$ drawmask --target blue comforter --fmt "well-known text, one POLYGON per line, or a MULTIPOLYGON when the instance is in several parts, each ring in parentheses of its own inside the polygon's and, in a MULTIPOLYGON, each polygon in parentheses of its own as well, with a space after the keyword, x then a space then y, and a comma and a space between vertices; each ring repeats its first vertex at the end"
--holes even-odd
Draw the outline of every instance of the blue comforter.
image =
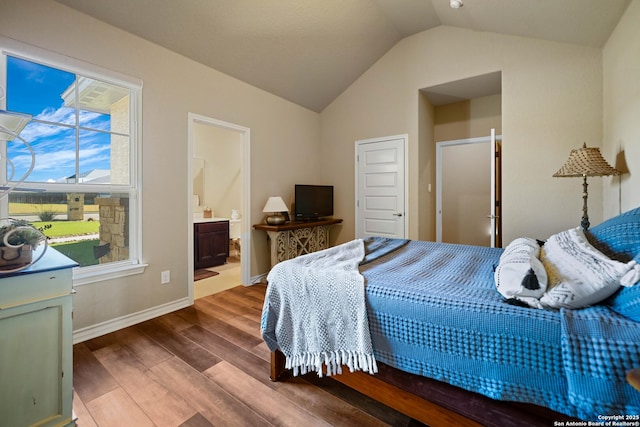
POLYGON ((640 415, 640 394, 625 381, 625 371, 640 366, 640 325, 613 312, 603 305, 579 310, 539 310, 508 305, 494 287, 493 271, 499 260, 501 249, 417 241, 411 241, 405 245, 390 241, 395 250, 385 254, 381 244, 372 245, 380 256, 369 257, 360 269, 366 281, 367 309, 375 356, 378 361, 405 371, 436 379, 495 399, 535 403, 578 418, 599 421, 601 415, 640 415))

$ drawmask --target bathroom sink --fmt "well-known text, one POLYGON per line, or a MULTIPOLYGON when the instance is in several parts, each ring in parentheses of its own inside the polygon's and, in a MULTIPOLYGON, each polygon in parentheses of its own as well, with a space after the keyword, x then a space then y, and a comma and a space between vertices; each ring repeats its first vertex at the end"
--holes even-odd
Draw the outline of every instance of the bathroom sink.
POLYGON ((194 214, 193 218, 193 222, 196 223, 210 222, 229 221, 229 218, 220 217, 204 218, 202 214, 201 213, 199 214, 194 214))

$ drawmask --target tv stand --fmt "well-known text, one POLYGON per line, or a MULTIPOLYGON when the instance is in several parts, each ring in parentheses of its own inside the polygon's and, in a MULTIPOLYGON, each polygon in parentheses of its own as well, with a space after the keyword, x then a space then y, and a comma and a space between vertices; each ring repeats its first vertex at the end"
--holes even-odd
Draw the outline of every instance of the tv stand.
POLYGON ((279 262, 305 254, 325 249, 329 247, 329 231, 332 226, 341 223, 342 219, 329 218, 327 219, 304 221, 292 221, 281 225, 255 224, 253 229, 261 230, 266 232, 270 241, 271 263, 271 268, 279 262))
POLYGON ((297 219, 291 222, 296 223, 302 223, 317 222, 322 220, 318 217, 302 217, 304 218, 297 219))

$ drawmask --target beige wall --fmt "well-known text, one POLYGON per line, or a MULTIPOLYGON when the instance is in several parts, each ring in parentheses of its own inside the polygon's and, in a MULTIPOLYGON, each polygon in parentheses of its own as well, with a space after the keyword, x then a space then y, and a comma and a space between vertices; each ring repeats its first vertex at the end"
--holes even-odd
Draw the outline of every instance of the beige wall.
MULTIPOLYGON (((441 26, 402 40, 321 113, 321 147, 324 179, 339 187, 336 215, 345 219, 338 241, 346 241, 354 236, 354 140, 407 133, 409 137, 409 237, 434 237, 429 230, 433 229, 435 199, 427 195, 425 184, 434 183, 433 111, 419 89, 497 71, 502 71, 503 200, 503 241, 507 243, 518 236, 544 237, 580 223, 582 201, 580 180, 552 178, 552 174, 561 166, 572 148, 578 148, 585 141, 591 146, 600 146, 602 137, 602 53, 599 49, 441 26)), ((592 223, 601 221, 601 182, 593 179, 591 188, 592 223)))
MULTIPOLYGON (((421 189, 418 193, 417 198, 417 207, 413 209, 418 213, 417 219, 414 214, 411 224, 419 224, 417 238, 420 240, 435 240, 435 230, 436 224, 435 217, 432 213, 436 202, 435 182, 432 175, 435 174, 435 135, 434 128, 436 110, 423 93, 418 94, 418 115, 421 119, 418 122, 418 146, 426 149, 419 150, 417 161, 418 177, 417 182, 410 184, 421 189), (430 184, 432 192, 428 191, 430 184), (423 191, 426 187, 427 191, 423 191)), ((410 199, 413 203, 416 199, 415 195, 410 199)), ((412 238, 416 236, 415 231, 412 238)))
POLYGON ((239 132, 201 123, 193 123, 193 157, 204 159, 204 187, 203 198, 199 207, 194 207, 194 212, 201 213, 205 207, 212 208, 215 217, 230 218, 232 209, 240 210, 241 206, 242 178, 242 134, 239 132))
POLYGON ((603 81, 604 101, 603 105, 604 131, 602 155, 615 167, 625 172, 621 177, 603 177, 604 193, 603 216, 607 218, 636 207, 640 206, 640 30, 640 0, 633 0, 622 19, 603 50, 603 81))
MULTIPOLYGON (((49 0, 3 0, 0 4, 0 35, 135 77, 143 80, 142 176, 144 189, 142 198, 143 222, 143 262, 150 264, 144 274, 80 286, 74 298, 74 329, 79 329, 125 317, 188 297, 188 252, 186 235, 192 226, 187 212, 192 197, 187 191, 191 177, 188 171, 188 112, 251 128, 251 212, 244 212, 253 224, 263 219, 261 210, 269 194, 289 194, 295 182, 314 181, 319 175, 319 115, 113 27, 49 0), (160 272, 171 270, 171 285, 160 285, 160 272)), ((265 233, 252 231, 251 275, 255 276, 268 271, 269 253, 265 233)))
POLYGON ((462 139, 489 136, 491 128, 495 129, 497 135, 501 135, 502 129, 502 118, 501 97, 500 93, 495 95, 486 96, 466 101, 445 105, 435 107, 435 115, 433 120, 434 138, 435 142, 462 139))

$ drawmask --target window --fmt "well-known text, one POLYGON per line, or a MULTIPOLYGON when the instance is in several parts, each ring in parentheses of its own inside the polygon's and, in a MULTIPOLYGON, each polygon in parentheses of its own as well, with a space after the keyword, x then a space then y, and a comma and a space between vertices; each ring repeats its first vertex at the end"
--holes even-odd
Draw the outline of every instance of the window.
POLYGON ((3 52, 0 73, 0 108, 32 117, 19 133, 19 138, 10 138, 3 146, 1 172, 7 187, 20 185, 1 201, 2 216, 25 218, 38 227, 44 222, 52 226, 46 230, 50 245, 79 263, 80 267, 74 271, 75 285, 141 271, 140 224, 139 210, 140 188, 137 174, 138 150, 139 102, 142 85, 125 81, 119 76, 111 78, 109 72, 62 57, 54 58, 50 61, 3 52))

